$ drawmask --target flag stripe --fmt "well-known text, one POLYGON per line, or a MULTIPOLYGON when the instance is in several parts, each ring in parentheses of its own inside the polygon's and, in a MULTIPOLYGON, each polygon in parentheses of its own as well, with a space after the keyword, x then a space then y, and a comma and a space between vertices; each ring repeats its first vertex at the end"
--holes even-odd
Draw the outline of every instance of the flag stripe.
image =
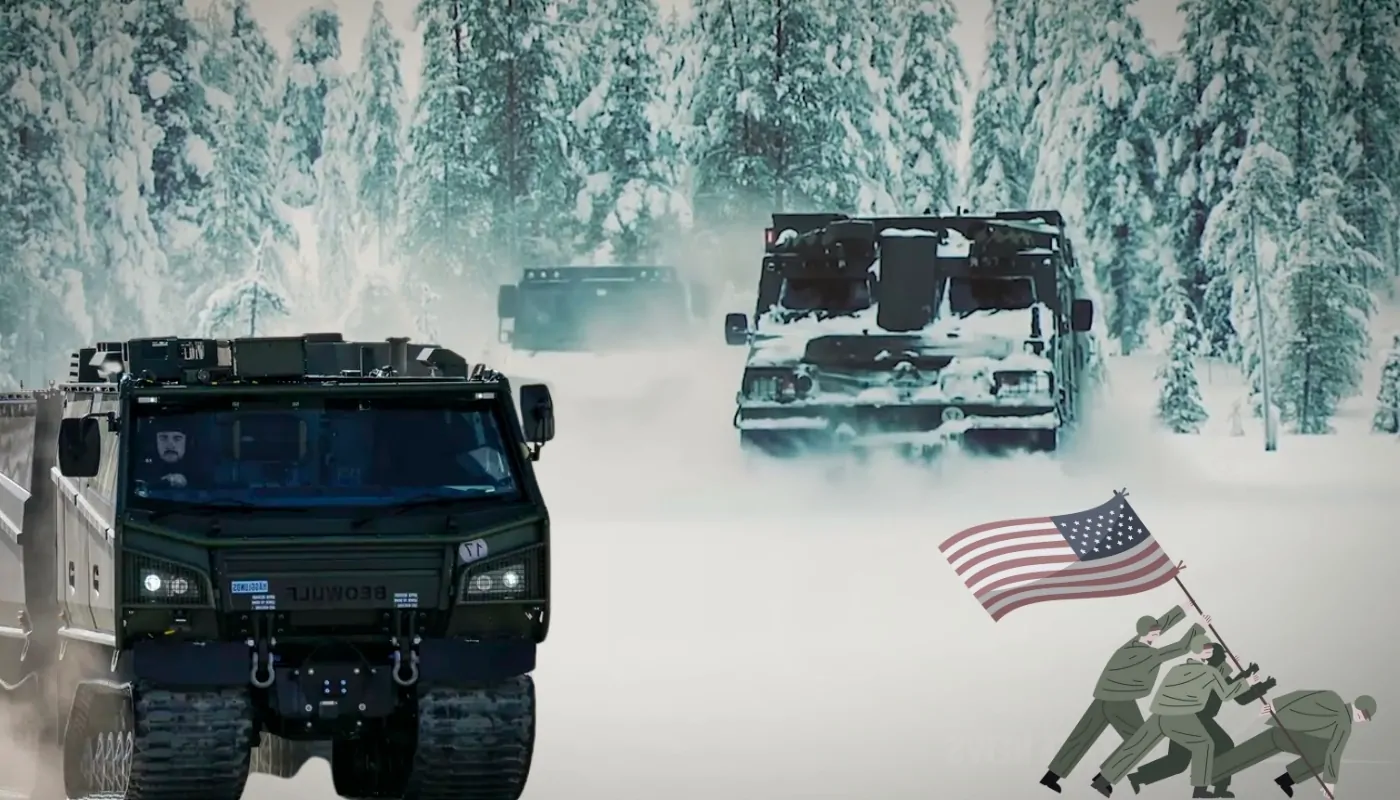
POLYGON ((976 568, 983 567, 977 574, 982 574, 987 568, 1000 569, 1005 567, 1009 560, 1023 560, 1027 558, 1050 558, 1067 557, 1073 561, 1079 560, 1072 550, 1061 539, 1058 545, 1047 541, 1022 541, 1005 543, 968 558, 955 567, 955 571, 961 576, 966 576, 976 568))
POLYGON ((1018 574, 1028 569, 1041 569, 1052 566, 1064 569, 1080 562, 1075 555, 1066 548, 1058 551, 1046 549, 1033 555, 1027 555, 1017 558, 1009 558, 987 566, 965 579, 964 584, 976 593, 987 580, 996 578, 1004 574, 1009 570, 1015 570, 1018 574))
POLYGON ((1053 519, 1046 517, 1037 517, 1002 521, 975 526, 967 529, 950 537, 940 545, 940 551, 946 553, 951 548, 970 538, 989 531, 999 529, 1011 529, 1019 526, 1049 528, 1052 532, 1055 528, 1053 519))
POLYGON ((1138 569, 1146 565, 1155 565, 1161 552, 1154 542, 1145 542, 1124 555, 1129 557, 1116 563, 1118 568, 1129 568, 1130 574, 1110 578, 1102 583, 1095 582, 1107 576, 1095 571, 1097 565, 1092 562, 1077 564, 1063 569, 1055 575, 1042 580, 998 592, 985 599, 979 598, 979 602, 994 616, 997 609, 1022 597, 1042 595, 1048 593, 1058 595, 1073 591, 1081 587, 1092 589, 1098 586, 1120 585, 1131 586, 1134 581, 1144 580, 1151 576, 1138 573, 1138 569))
POLYGON ((969 556, 1008 542, 1027 541, 1034 540, 1065 544, 1063 537, 1053 525, 1045 525, 1032 529, 1001 533, 996 533, 978 537, 958 546, 957 551, 947 554, 948 561, 956 566, 969 556))
POLYGON ((1012 611, 1025 606, 1037 603, 1063 599, 1089 599, 1115 597, 1147 591, 1161 586, 1175 577, 1177 571, 1168 558, 1163 566, 1155 571, 1153 577, 1149 580, 1128 581, 1121 584, 1086 591, 1072 588, 1048 587, 1040 594, 1028 594, 1009 604, 1001 604, 993 609, 988 609, 994 621, 998 620, 1012 611))
POLYGON ((1118 577, 1132 573, 1142 567, 1136 553, 1097 562, 1086 564, 1079 568, 1059 566, 1052 568, 1037 569, 996 577, 992 580, 973 588, 974 593, 980 601, 989 596, 1034 583, 1046 584, 1055 583, 1062 580, 1074 580, 1076 576, 1093 578, 1108 577, 1118 577))

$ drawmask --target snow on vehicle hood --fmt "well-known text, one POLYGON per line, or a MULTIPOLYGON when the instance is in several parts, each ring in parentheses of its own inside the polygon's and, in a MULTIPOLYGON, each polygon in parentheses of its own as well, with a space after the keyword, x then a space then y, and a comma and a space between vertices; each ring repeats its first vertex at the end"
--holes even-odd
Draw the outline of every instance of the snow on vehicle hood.
POLYGON ((1054 319, 1047 306, 1038 304, 1030 309, 977 312, 962 318, 943 317, 919 332, 895 334, 881 329, 876 322, 876 311, 872 309, 849 316, 819 320, 811 317, 775 324, 771 319, 766 330, 761 329, 752 344, 747 366, 762 367, 795 365, 807 359, 810 344, 816 340, 858 337, 876 337, 894 340, 890 344, 930 355, 946 355, 962 360, 976 358, 1023 363, 1022 369, 1047 369, 1047 359, 1024 352, 1024 342, 1030 338, 1035 309, 1039 309, 1042 334, 1048 337, 1054 333, 1054 319))

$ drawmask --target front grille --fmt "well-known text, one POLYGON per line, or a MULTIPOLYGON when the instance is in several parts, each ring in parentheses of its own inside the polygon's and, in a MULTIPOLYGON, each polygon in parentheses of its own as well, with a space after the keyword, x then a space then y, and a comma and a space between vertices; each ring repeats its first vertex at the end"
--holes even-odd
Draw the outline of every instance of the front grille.
POLYGON ((537 544, 488 558, 470 565, 463 570, 457 589, 457 602, 462 605, 501 602, 537 602, 545 600, 547 595, 546 545, 537 544))

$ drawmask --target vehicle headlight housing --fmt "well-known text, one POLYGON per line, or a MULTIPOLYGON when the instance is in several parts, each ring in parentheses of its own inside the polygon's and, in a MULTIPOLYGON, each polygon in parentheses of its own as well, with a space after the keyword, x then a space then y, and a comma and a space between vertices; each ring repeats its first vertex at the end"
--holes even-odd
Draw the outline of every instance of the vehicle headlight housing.
POLYGON ((943 375, 940 379, 939 386, 940 392, 946 396, 954 398, 965 399, 985 396, 990 388, 983 374, 971 373, 953 373, 943 375))
POLYGON ((544 553, 543 548, 538 546, 526 550, 508 553, 469 565, 462 573, 458 589, 458 603, 465 604, 484 602, 515 601, 527 601, 543 599, 545 594, 544 575, 541 559, 544 553))
POLYGON ((141 605, 168 605, 186 606, 207 605, 211 602, 207 580, 200 572, 190 567, 138 554, 127 554, 124 560, 123 602, 141 605))
POLYGON ((1054 386, 1052 373, 1041 371, 1002 371, 995 373, 994 380, 996 387, 995 393, 998 398, 1015 398, 1048 397, 1052 394, 1054 386))
POLYGON ((745 399, 763 402, 787 402, 807 396, 815 389, 815 380, 808 369, 799 367, 796 371, 747 371, 744 377, 742 393, 745 399))

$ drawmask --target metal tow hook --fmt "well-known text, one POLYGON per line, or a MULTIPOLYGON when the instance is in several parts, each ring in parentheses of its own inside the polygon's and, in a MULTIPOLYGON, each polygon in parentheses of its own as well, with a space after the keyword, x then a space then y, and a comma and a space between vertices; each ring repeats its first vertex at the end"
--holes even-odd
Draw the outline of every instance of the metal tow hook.
POLYGON ((392 678, 396 684, 406 687, 416 684, 419 679, 419 655, 415 652, 409 652, 408 665, 408 676, 402 676, 405 660, 401 651, 394 651, 393 656, 394 667, 391 673, 392 678))
POLYGON ((270 656, 265 666, 266 678, 259 677, 260 669, 264 668, 259 652, 253 651, 251 658, 250 682, 253 687, 260 689, 266 689, 272 686, 275 681, 275 672, 270 656))

